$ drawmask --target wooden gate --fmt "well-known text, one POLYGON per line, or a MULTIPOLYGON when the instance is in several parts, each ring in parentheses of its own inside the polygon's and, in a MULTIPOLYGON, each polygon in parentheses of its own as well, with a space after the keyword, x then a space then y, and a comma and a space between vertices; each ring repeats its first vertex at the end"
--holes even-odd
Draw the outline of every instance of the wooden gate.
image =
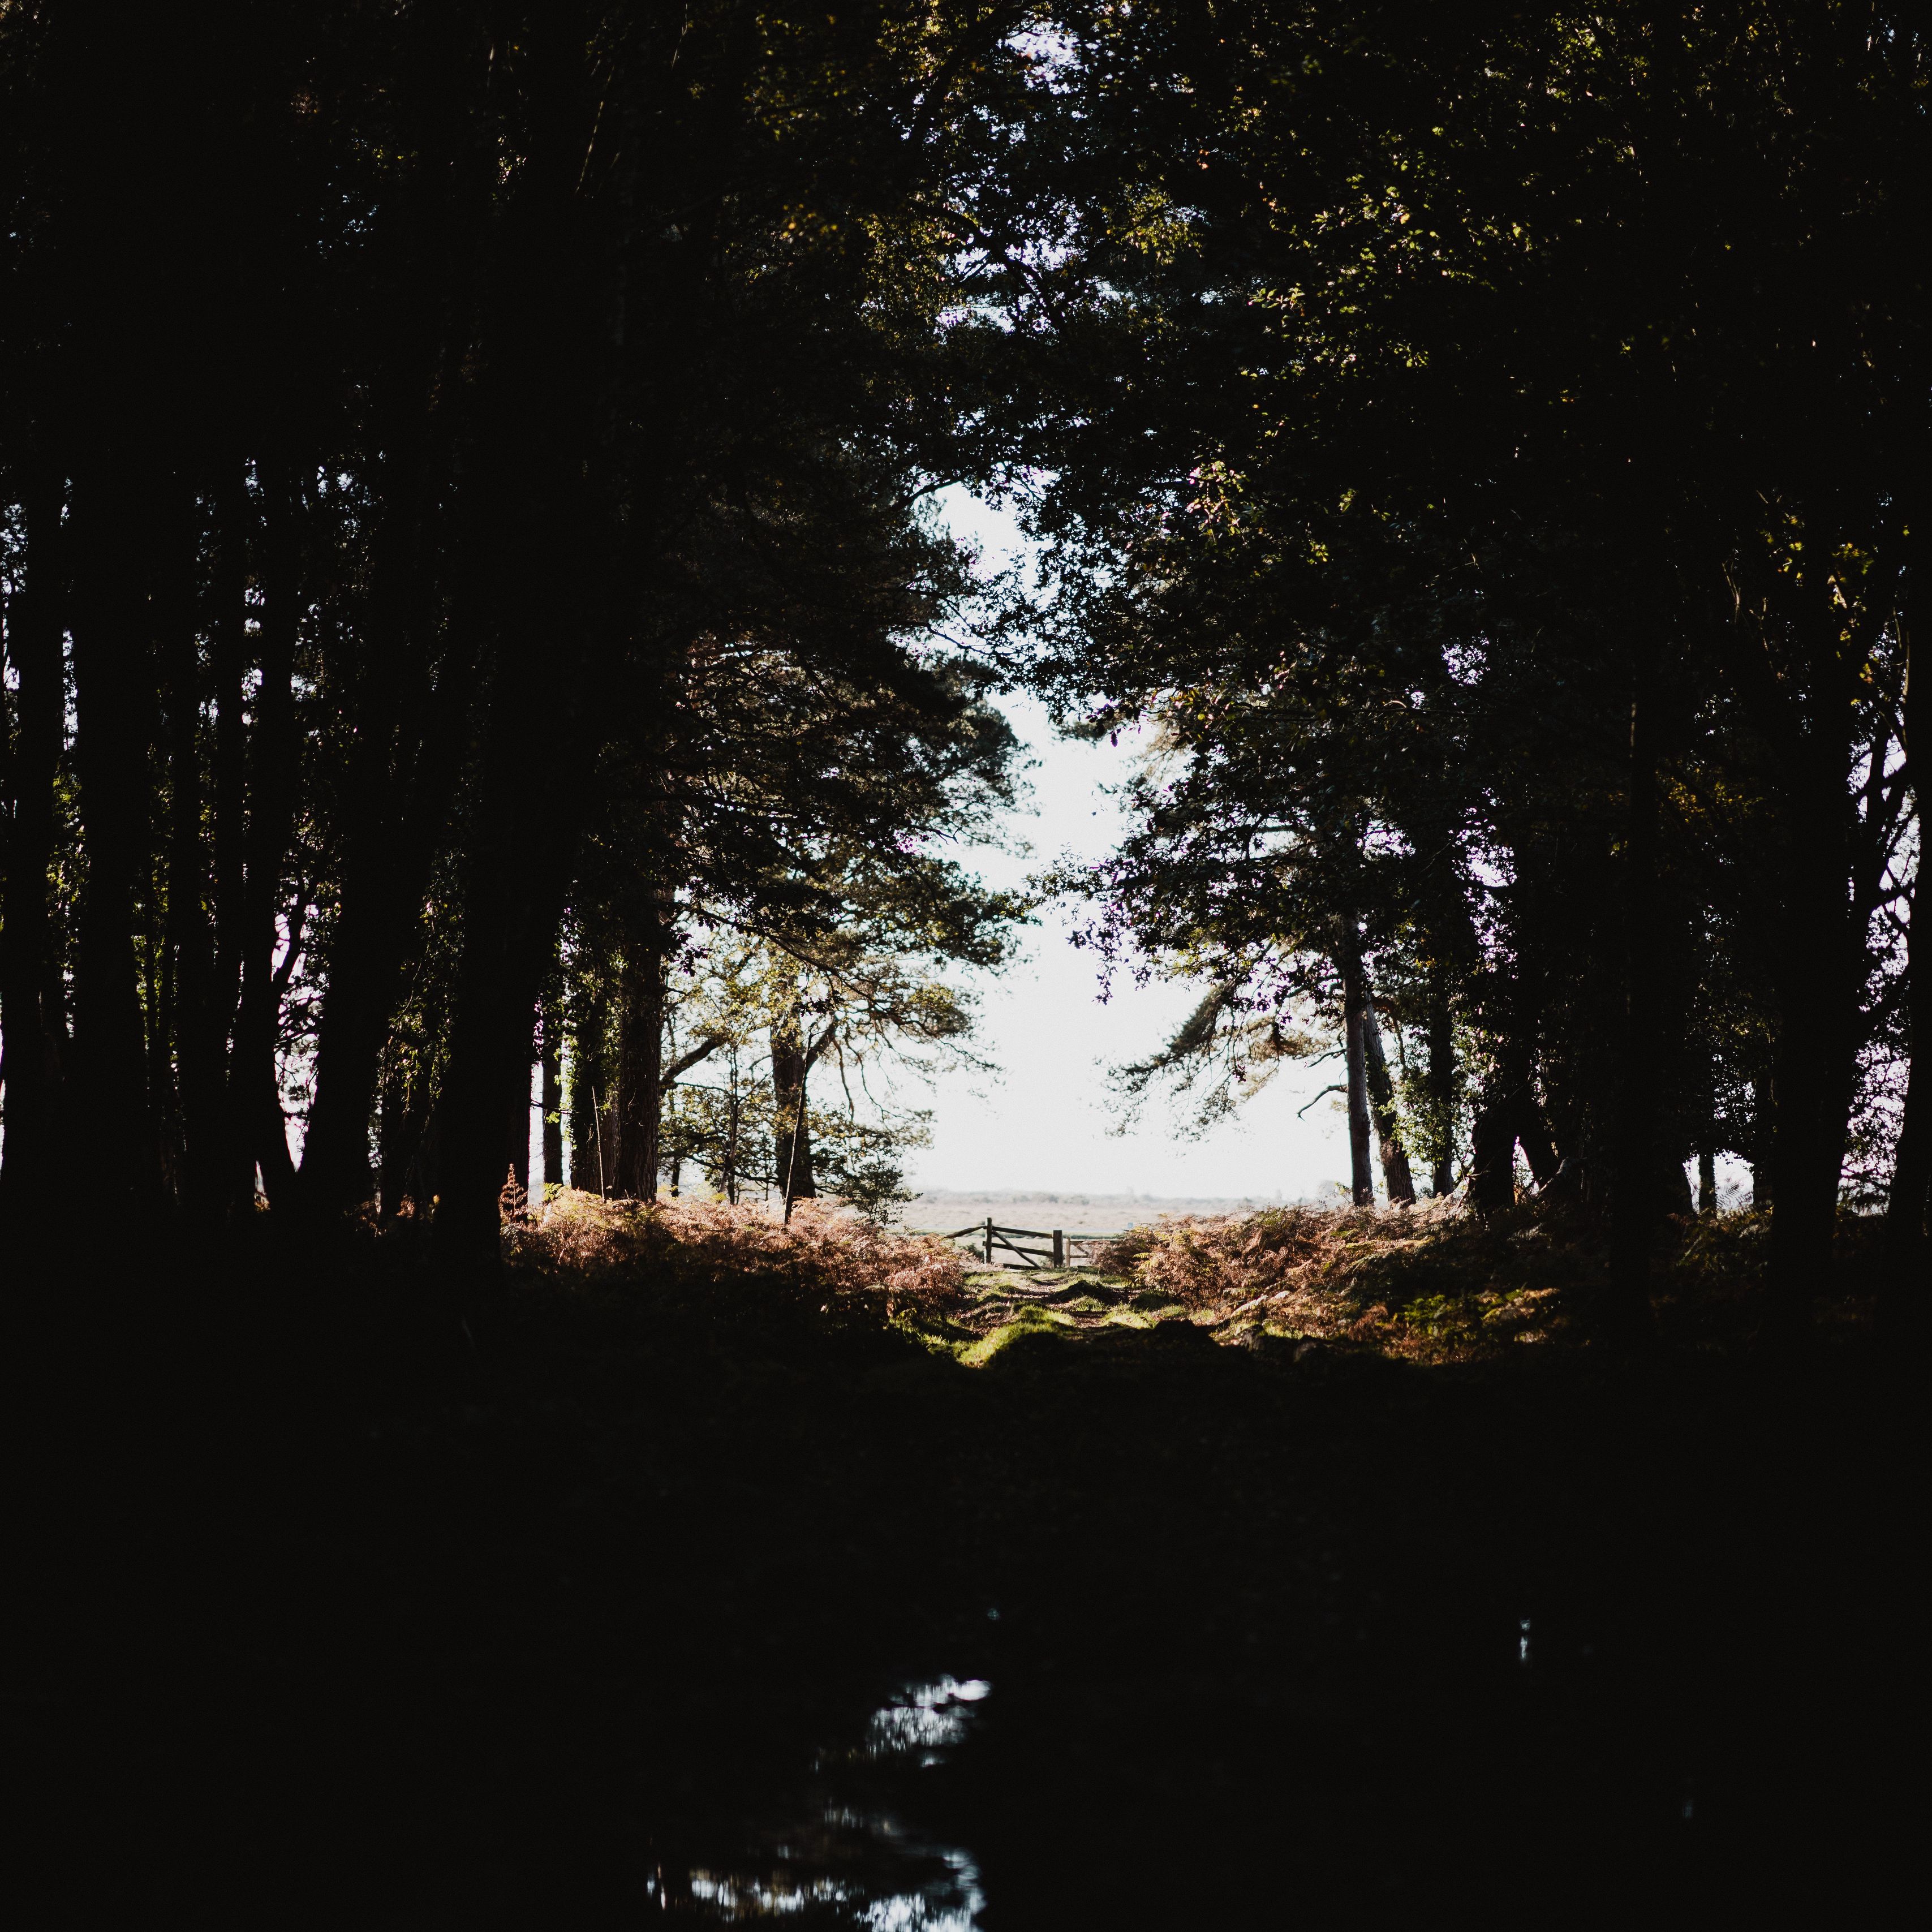
POLYGON ((907 1230, 910 1233, 932 1233, 950 1240, 970 1241, 986 1265, 994 1265, 997 1250, 1010 1265, 1030 1269, 1048 1266, 1058 1270, 1078 1264, 1072 1258, 1076 1249, 1118 1238, 1112 1233, 1081 1232, 1070 1235, 1059 1229, 1042 1231, 999 1226, 990 1218, 958 1231, 907 1230), (1027 1246, 1025 1243, 1045 1243, 1046 1246, 1027 1246))

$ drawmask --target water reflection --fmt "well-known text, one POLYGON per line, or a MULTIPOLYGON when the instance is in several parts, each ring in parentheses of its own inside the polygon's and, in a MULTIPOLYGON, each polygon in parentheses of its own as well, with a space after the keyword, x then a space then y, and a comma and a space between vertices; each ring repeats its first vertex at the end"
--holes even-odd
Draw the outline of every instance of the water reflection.
POLYGON ((800 1816, 736 1869, 692 1868, 679 1877, 662 1870, 646 1886, 652 1903, 661 1910, 716 1923, 807 1915, 813 1924, 863 1926, 882 1932, 972 1932, 985 1903, 976 1863, 964 1849, 932 1844, 907 1826, 890 1803, 893 1775, 937 1767, 966 1738, 974 1708, 991 1694, 988 1682, 944 1676, 904 1685, 891 1701, 872 1712, 857 1742, 824 1747, 815 1754, 811 1785, 800 1816))
POLYGON ((986 1697, 992 1687, 984 1680, 975 1678, 961 1682, 947 1676, 930 1684, 909 1686, 901 1700, 874 1712, 868 1729, 866 1752, 873 1757, 889 1757, 903 1754, 916 1754, 922 1766, 938 1765, 943 1750, 962 1742, 965 1736, 968 1708, 986 1697))

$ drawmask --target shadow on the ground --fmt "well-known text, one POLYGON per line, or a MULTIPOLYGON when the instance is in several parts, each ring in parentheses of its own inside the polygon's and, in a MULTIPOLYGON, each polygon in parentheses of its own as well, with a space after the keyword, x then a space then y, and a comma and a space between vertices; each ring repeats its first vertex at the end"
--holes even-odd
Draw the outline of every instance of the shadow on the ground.
POLYGON ((1854 1922, 1899 1849, 1897 1706, 1912 1670, 1902 1610, 1902 1384, 1846 1347, 1774 1382, 1713 1358, 1606 1364, 1585 1352, 1476 1368, 1430 1368, 1271 1342, 1221 1348, 1186 1323, 1039 1322, 970 1367, 890 1330, 630 1285, 515 1282, 455 1312, 404 1261, 348 1250, 247 1256, 16 1296, 8 1341, 12 1624, 4 1653, 14 1885, 40 1924, 100 1924, 112 1901, 276 1926, 603 1926, 656 1916, 984 1928, 1425 1922, 1465 1904, 1502 1923, 1724 1922, 1817 1888, 1854 1922))

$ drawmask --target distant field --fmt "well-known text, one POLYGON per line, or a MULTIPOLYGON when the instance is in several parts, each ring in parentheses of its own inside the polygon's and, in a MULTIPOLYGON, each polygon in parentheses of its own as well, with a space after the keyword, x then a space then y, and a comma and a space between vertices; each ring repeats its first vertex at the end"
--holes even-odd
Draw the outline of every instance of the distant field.
POLYGON ((919 1194, 904 1209, 902 1224, 910 1228, 950 1231, 991 1216, 998 1225, 1074 1232, 1119 1231, 1166 1215, 1216 1215, 1249 1212, 1280 1202, 1268 1197, 1156 1197, 1074 1191, 962 1191, 933 1189, 919 1194))

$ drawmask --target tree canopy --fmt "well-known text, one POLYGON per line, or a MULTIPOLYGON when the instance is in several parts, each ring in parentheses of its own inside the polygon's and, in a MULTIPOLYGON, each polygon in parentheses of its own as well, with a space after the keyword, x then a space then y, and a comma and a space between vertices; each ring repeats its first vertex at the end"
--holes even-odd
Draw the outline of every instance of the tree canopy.
POLYGON ((1683 11, 1283 0, 855 6, 218 7, 177 17, 94 0, 0 16, 0 569, 5 575, 4 1198, 86 1184, 145 1214, 435 1210, 452 1253, 488 1251, 537 1057, 578 1153, 644 1195, 676 1162, 810 1188, 813 1069, 886 1039, 958 1040, 967 1010, 934 974, 998 961, 1018 904, 977 884, 956 848, 1013 795, 1000 682, 1028 680, 1076 731, 1150 734, 1122 847, 1079 878, 1101 946, 1203 988, 1190 1027, 1124 1074, 1130 1090, 1212 1069, 1220 1105, 1330 1036, 1345 1056, 1357 1198, 1450 1188, 1494 1213, 1526 1182, 1609 1228, 1618 1322, 1641 1331, 1651 1242, 1721 1156, 1747 1161, 1772 1220, 1773 1300, 1795 1329, 1846 1192, 1889 1208, 1895 1282, 1923 1271, 1929 1163, 1910 936, 1918 841, 1909 658, 1927 446, 1926 37, 1908 9, 1744 1, 1683 11), (1041 549, 1040 588, 997 602, 925 506, 959 482, 1018 502, 1041 549), (694 1085, 758 1033, 761 1156, 726 1154, 694 1085))

